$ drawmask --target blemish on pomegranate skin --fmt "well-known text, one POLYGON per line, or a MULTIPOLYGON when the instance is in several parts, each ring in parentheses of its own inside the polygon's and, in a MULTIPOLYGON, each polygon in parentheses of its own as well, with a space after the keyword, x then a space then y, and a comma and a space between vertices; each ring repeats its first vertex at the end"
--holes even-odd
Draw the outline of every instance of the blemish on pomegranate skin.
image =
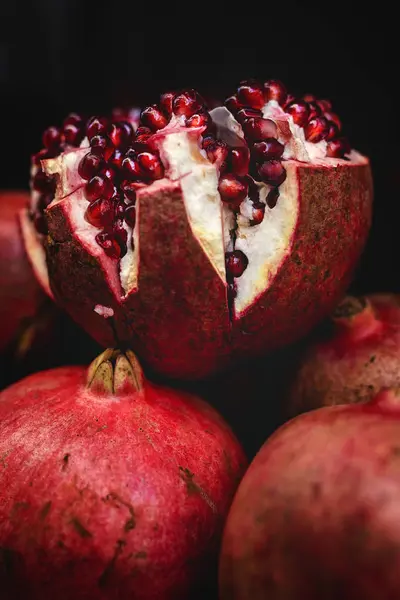
POLYGON ((69 462, 70 454, 68 453, 66 454, 65 454, 62 460, 63 464, 62 465, 62 471, 65 471, 67 468, 69 462))
POLYGON ((87 530, 80 521, 80 520, 75 517, 73 518, 72 518, 70 522, 78 534, 78 535, 84 539, 89 539, 93 537, 93 536, 90 531, 87 530))
POLYGON ((140 559, 146 559, 147 557, 147 552, 143 551, 138 551, 134 556, 135 558, 140 559))
POLYGON ((194 480, 194 474, 189 469, 179 466, 180 475, 181 479, 185 482, 187 490, 189 495, 198 494, 208 505, 214 513, 217 513, 217 508, 214 502, 202 488, 194 480))
POLYGON ((126 522, 124 526, 124 531, 127 533, 133 529, 135 528, 136 524, 135 518, 131 517, 126 522))
POLYGON ((115 564, 118 558, 123 551, 123 549, 126 544, 125 540, 117 540, 113 556, 106 566, 102 573, 98 579, 98 587, 102 588, 106 587, 109 581, 115 566, 115 564))
POLYGON ((40 520, 45 520, 49 513, 51 509, 52 503, 53 502, 49 501, 45 503, 40 511, 39 516, 40 520))

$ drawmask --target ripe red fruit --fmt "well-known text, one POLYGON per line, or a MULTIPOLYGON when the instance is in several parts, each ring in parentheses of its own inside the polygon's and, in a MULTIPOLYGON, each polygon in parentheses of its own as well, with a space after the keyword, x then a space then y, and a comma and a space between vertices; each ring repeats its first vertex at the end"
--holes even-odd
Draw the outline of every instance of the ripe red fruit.
POLYGON ((0 587, 4 598, 28 598, 32 600, 81 598, 119 600, 175 600, 195 597, 208 598, 209 586, 215 583, 217 557, 222 526, 245 465, 243 452, 229 427, 213 409, 198 398, 180 391, 154 385, 145 380, 133 353, 107 350, 86 369, 78 367, 66 367, 34 374, 0 393, 0 455, 7 461, 1 472, 0 507, 0 562, 14 567, 0 569, 0 587))
POLYGON ((287 411, 290 416, 315 408, 343 403, 359 403, 370 399, 383 387, 400 386, 400 297, 395 295, 371 295, 363 298, 346 297, 334 312, 316 340, 310 345, 300 361, 288 395, 287 411))
POLYGON ((228 517, 224 533, 220 562, 220 600, 287 600, 383 600, 395 600, 398 596, 399 585, 400 535, 398 524, 398 509, 400 498, 399 444, 400 434, 400 392, 398 388, 383 391, 365 404, 321 408, 293 419, 273 434, 258 453, 240 484, 228 517))

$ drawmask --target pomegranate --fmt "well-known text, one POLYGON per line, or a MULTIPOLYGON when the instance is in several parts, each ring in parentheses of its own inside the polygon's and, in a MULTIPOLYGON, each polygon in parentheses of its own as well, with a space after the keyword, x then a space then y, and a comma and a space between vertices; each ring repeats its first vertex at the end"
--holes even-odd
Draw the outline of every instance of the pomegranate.
POLYGON ((40 288, 34 276, 26 254, 19 227, 18 214, 27 204, 29 197, 29 193, 21 190, 9 190, 0 192, 0 329, 0 353, 4 350, 24 328, 26 322, 34 316, 45 297, 40 288))
POLYGON ((371 399, 382 387, 400 386, 400 297, 393 294, 382 294, 357 298, 349 296, 344 299, 333 313, 330 320, 322 330, 319 339, 312 341, 296 367, 288 395, 287 406, 288 416, 294 416, 301 412, 315 408, 344 403, 356 403, 371 399))
POLYGON ((400 499, 399 441, 400 437, 400 389, 389 389, 381 392, 373 399, 364 404, 324 407, 299 416, 286 424, 271 437, 255 458, 240 485, 229 513, 223 537, 220 564, 220 596, 221 600, 356 600, 397 600, 399 596, 400 574, 400 532, 398 528, 398 510, 400 499))
MULTIPOLYGON (((350 148, 337 127, 337 137, 333 137, 332 119, 306 106, 308 121, 293 103, 286 104, 287 94, 281 83, 271 80, 263 85, 244 81, 225 105, 209 111, 204 101, 195 90, 163 93, 159 103, 144 108, 137 131, 116 148, 112 134, 115 124, 99 116, 89 120, 79 147, 46 148, 33 172, 33 213, 40 226, 35 230, 45 243, 51 286, 57 301, 103 345, 114 345, 116 340, 132 346, 150 368, 172 378, 199 379, 297 339, 332 309, 345 290, 364 245, 371 219, 372 183, 368 159, 350 148), (118 150, 118 164, 111 163, 118 150), (331 146, 339 138, 343 143, 331 146)), ((35 229, 32 220, 24 230, 35 229)))
POLYGON ((224 520, 245 465, 244 453, 228 426, 210 406, 196 397, 146 382, 134 354, 107 350, 88 367, 66 367, 34 374, 0 393, 0 586, 3 600, 56 598, 60 600, 133 599, 142 600, 206 597, 212 584, 216 585, 217 557, 224 520))

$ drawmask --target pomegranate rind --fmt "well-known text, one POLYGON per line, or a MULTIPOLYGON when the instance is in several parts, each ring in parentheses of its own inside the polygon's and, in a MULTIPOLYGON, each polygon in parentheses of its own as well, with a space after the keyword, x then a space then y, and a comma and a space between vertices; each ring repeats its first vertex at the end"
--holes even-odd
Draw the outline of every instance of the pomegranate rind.
POLYGON ((23 240, 27 257, 36 278, 41 287, 47 296, 54 300, 53 293, 50 286, 47 266, 46 261, 46 252, 38 236, 32 221, 29 216, 29 210, 25 208, 19 212, 19 217, 21 233, 23 240))

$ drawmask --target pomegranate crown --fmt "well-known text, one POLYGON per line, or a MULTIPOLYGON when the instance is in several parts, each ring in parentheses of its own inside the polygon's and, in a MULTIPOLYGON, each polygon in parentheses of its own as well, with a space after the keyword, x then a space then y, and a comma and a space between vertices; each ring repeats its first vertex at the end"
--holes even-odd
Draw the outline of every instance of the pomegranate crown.
POLYGON ((144 376, 140 365, 134 353, 130 350, 122 351, 118 349, 107 349, 101 354, 90 364, 87 374, 87 386, 91 391, 103 394, 112 394, 119 395, 142 391, 144 384, 144 376))

